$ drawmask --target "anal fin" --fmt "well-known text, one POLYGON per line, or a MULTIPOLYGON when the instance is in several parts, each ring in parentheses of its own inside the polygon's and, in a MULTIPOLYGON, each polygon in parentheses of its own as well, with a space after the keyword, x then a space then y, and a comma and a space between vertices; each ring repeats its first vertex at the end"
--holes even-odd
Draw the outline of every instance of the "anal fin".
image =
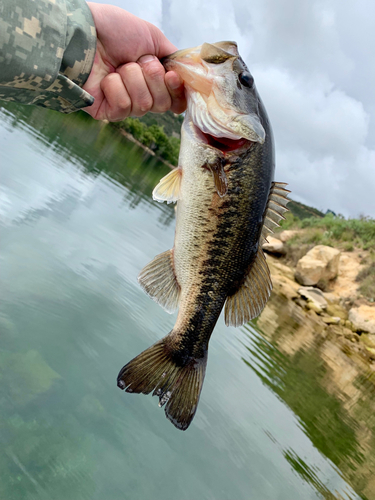
POLYGON ((286 183, 273 182, 271 188, 265 212, 260 244, 262 245, 267 240, 267 236, 273 233, 275 228, 279 227, 279 221, 285 219, 284 214, 289 210, 285 207, 290 200, 287 197, 290 192, 289 190, 285 189, 286 183))
POLYGON ((161 202, 167 201, 168 204, 178 201, 180 189, 182 170, 180 167, 173 170, 161 179, 157 185, 154 189, 152 195, 154 200, 161 202))
POLYGON ((138 276, 138 280, 141 286, 147 294, 168 312, 171 313, 177 308, 180 294, 180 288, 175 275, 173 263, 173 257, 172 250, 168 250, 155 257, 150 263, 145 266, 138 276))
POLYGON ((259 248, 255 259, 245 280, 236 293, 228 297, 225 306, 225 322, 227 326, 241 326, 259 315, 265 306, 270 296, 272 288, 270 273, 263 251, 259 248))

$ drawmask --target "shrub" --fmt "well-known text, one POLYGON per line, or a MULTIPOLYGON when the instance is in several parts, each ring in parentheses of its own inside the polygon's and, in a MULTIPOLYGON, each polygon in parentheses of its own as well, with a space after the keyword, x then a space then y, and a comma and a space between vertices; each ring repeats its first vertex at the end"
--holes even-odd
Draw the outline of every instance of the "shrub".
POLYGON ((140 142, 151 149, 159 156, 174 165, 178 165, 178 160, 180 145, 180 140, 176 137, 166 135, 162 127, 155 124, 148 126, 138 119, 129 117, 121 122, 114 123, 113 126, 124 130, 129 133, 140 142))

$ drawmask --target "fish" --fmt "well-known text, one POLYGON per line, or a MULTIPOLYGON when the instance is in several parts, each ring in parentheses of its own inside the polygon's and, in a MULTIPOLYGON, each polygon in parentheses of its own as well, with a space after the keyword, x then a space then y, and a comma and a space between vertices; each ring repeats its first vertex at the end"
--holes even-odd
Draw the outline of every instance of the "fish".
POLYGON ((262 248, 267 237, 284 217, 289 193, 285 183, 274 182, 274 144, 271 126, 264 106, 256 88, 253 77, 240 55, 236 42, 225 41, 214 43, 204 43, 197 47, 180 50, 162 60, 164 67, 177 72, 183 80, 188 104, 181 130, 181 143, 178 166, 162 179, 153 191, 153 199, 159 202, 177 203, 174 246, 154 258, 139 274, 138 281, 146 293, 170 314, 178 308, 176 323, 171 332, 122 367, 117 379, 117 386, 129 393, 153 394, 159 397, 159 406, 164 407, 166 416, 180 431, 188 428, 196 412, 206 371, 209 340, 222 310, 226 325, 238 327, 258 316, 269 299, 272 288, 270 273, 262 248))

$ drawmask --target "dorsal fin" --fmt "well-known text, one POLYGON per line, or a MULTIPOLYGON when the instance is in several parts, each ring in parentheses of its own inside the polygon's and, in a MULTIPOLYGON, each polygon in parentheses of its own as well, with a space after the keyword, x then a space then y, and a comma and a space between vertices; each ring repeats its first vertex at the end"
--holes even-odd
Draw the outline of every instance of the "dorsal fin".
POLYGON ((171 313, 177 308, 180 294, 180 289, 174 272, 172 251, 168 250, 155 257, 150 263, 145 266, 138 276, 138 280, 141 286, 147 294, 168 312, 171 313))
POLYGON ((241 326, 259 315, 265 306, 272 290, 272 285, 269 268, 266 262, 264 254, 261 248, 259 248, 256 257, 244 282, 234 295, 228 297, 225 306, 225 322, 227 326, 241 326))
POLYGON ((290 200, 287 197, 290 192, 289 190, 285 189, 286 183, 273 182, 271 188, 265 212, 260 244, 262 244, 267 241, 267 236, 272 233, 275 228, 280 226, 279 225, 280 220, 285 219, 283 214, 289 210, 285 207, 290 200))
POLYGON ((154 200, 160 202, 167 201, 168 204, 177 201, 179 197, 180 188, 182 172, 182 168, 176 168, 162 178, 154 189, 152 195, 154 200))

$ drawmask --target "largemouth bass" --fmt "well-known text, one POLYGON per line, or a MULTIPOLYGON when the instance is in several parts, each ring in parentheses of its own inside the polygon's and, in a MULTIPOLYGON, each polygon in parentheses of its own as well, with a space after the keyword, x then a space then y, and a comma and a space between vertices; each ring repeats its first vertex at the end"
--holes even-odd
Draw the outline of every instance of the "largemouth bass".
POLYGON ((161 180, 154 190, 153 196, 156 201, 177 202, 176 226, 174 247, 156 257, 140 273, 139 282, 145 291, 169 313, 179 308, 175 326, 169 334, 124 366, 118 377, 118 386, 128 392, 147 394, 151 392, 159 397, 159 407, 164 405, 167 418, 179 429, 186 430, 195 415, 206 370, 208 343, 223 307, 226 325, 239 326, 258 316, 263 309, 270 295, 272 287, 270 273, 261 247, 267 236, 283 217, 287 202, 285 184, 273 182, 274 170, 274 148, 271 128, 266 111, 255 87, 253 78, 238 52, 236 42, 219 42, 179 51, 164 59, 164 66, 179 73, 185 84, 188 107, 182 127, 179 167, 161 180))

